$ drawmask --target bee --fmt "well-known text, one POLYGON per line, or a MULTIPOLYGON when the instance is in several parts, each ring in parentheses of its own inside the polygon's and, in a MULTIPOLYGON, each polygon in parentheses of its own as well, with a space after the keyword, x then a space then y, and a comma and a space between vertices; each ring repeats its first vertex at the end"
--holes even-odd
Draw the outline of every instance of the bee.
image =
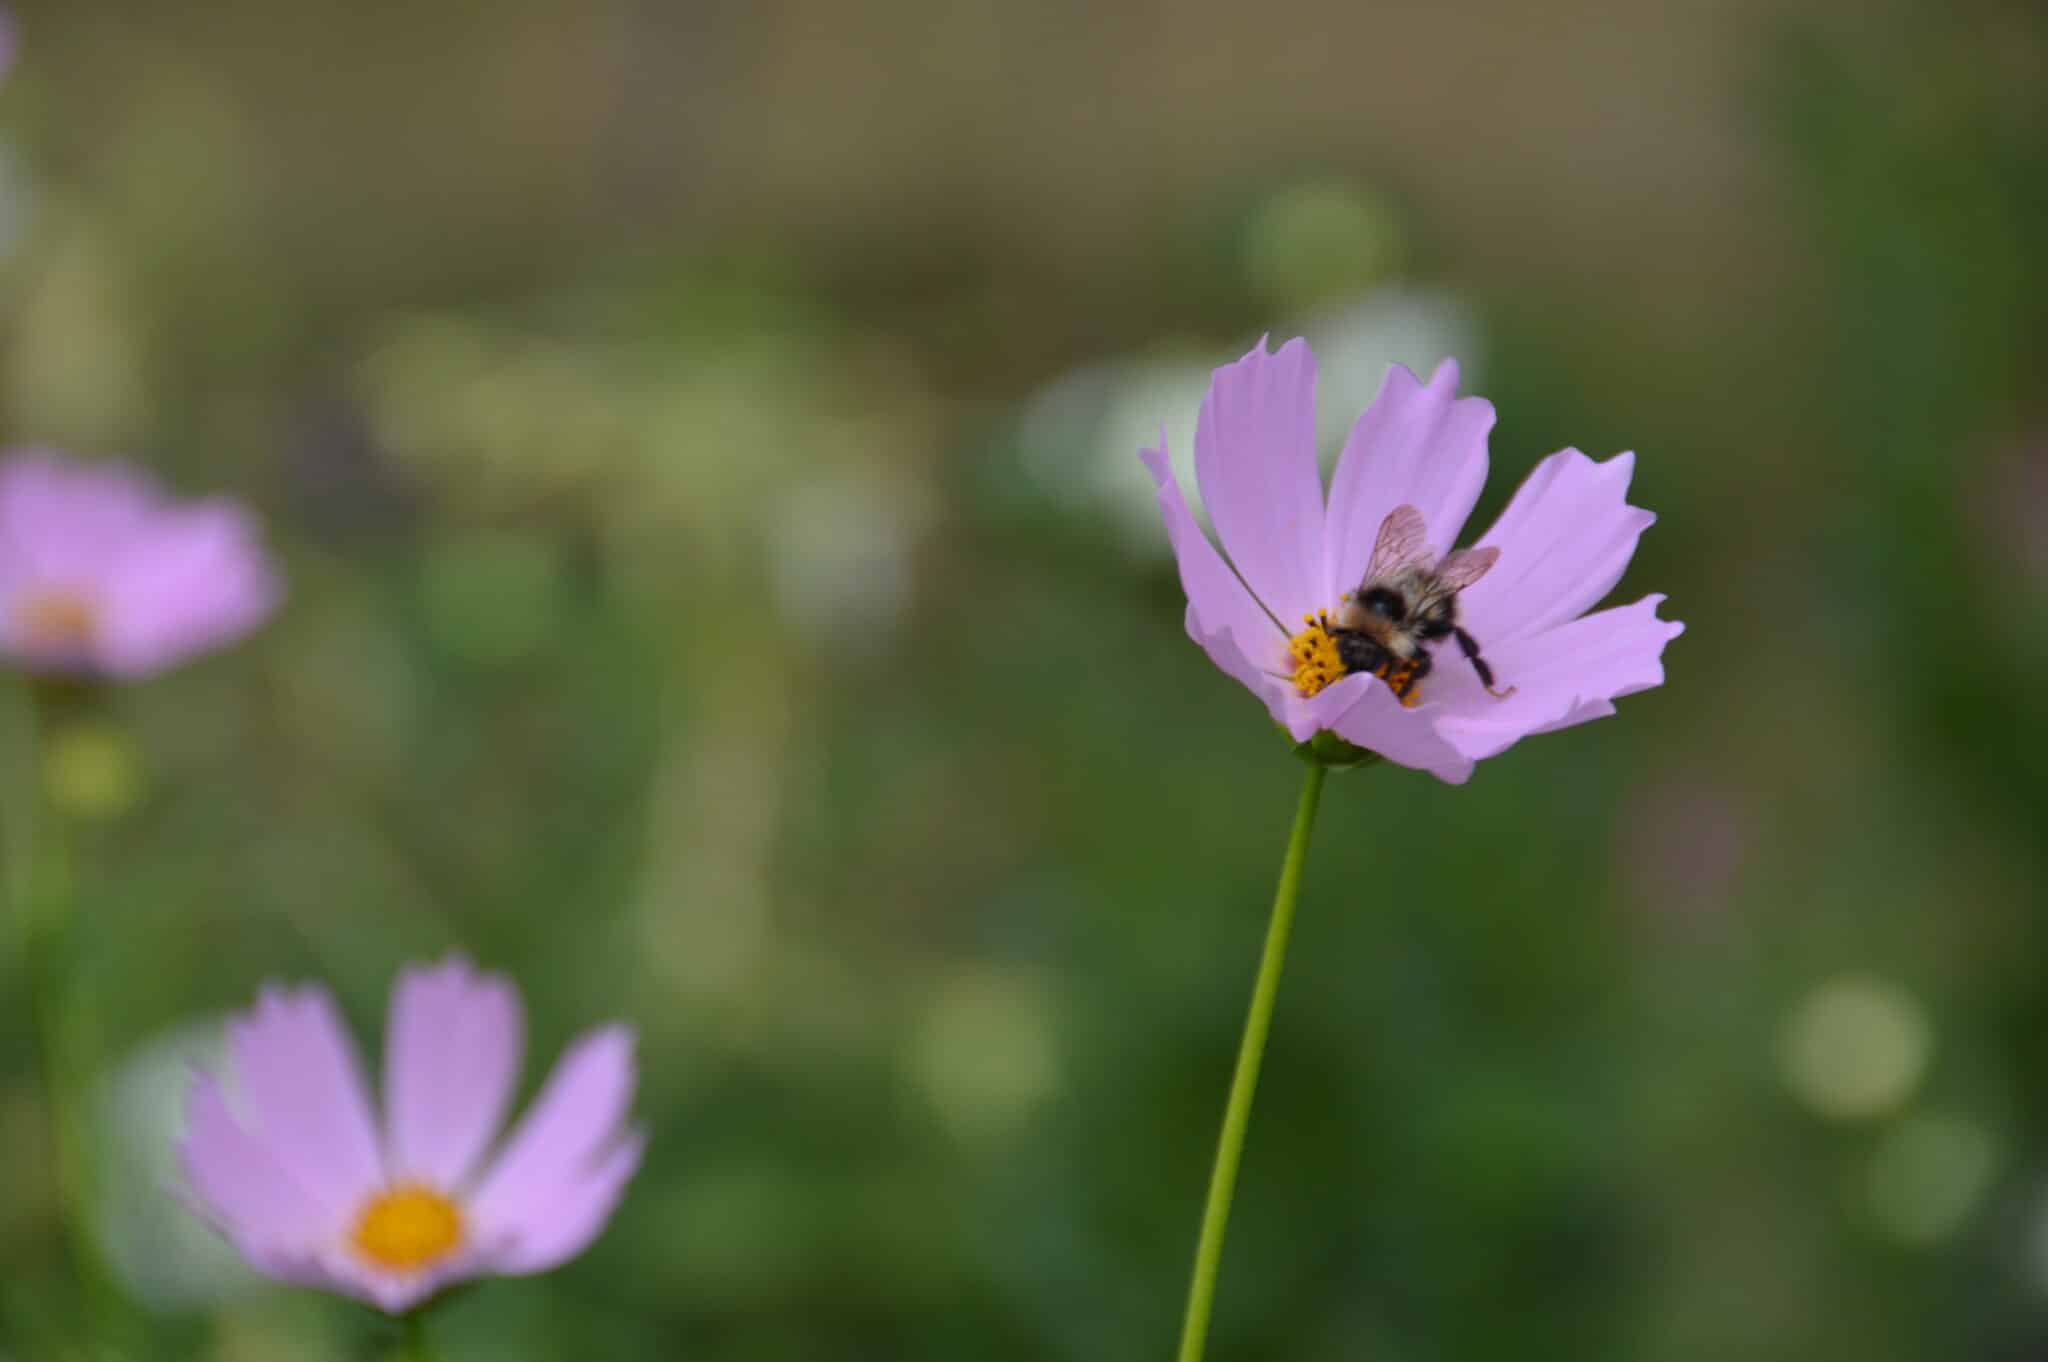
POLYGON ((1346 672, 1365 672, 1382 678, 1405 707, 1419 703, 1418 684, 1433 668, 1433 659, 1425 644, 1452 636, 1489 693, 1499 700, 1514 694, 1514 688, 1496 690, 1494 674, 1473 637, 1457 621, 1458 592, 1478 581, 1496 562, 1500 550, 1490 547, 1454 551, 1434 563, 1425 539, 1424 518, 1414 505, 1401 505, 1382 521, 1363 580, 1328 617, 1327 627, 1346 672))

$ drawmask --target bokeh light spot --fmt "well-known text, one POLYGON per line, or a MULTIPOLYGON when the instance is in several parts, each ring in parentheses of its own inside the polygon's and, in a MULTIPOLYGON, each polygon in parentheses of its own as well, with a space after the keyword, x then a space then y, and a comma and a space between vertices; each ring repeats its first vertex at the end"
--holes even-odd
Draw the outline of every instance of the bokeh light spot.
POLYGON ((949 1126, 964 1136, 989 1136, 1008 1130, 1059 1087, 1060 1068, 1051 1001, 1037 982, 1011 971, 975 968, 958 971, 941 985, 912 1040, 911 1065, 915 1080, 928 1094, 949 1126))
POLYGON ((132 739, 121 729, 95 721, 69 724, 52 735, 45 759, 44 777, 47 796, 58 809, 75 816, 103 820, 117 818, 134 806, 142 792, 144 779, 140 755, 132 739))
POLYGON ((1283 309, 1305 309, 1328 299, 1363 292, 1383 280, 1396 267, 1402 246, 1398 217, 1377 195, 1351 183, 1318 181, 1295 185, 1267 199, 1251 222, 1241 252, 1248 284, 1283 309))
POLYGON ((1908 1117, 1887 1133, 1870 1157, 1867 1186, 1869 1210, 1879 1227, 1902 1242, 1919 1245, 1935 1243, 1955 1233, 1978 1204, 1997 1166, 1997 1144, 1990 1132, 1974 1119, 1952 1114, 1926 1113, 1908 1117))
POLYGON ((1919 1003, 1901 988, 1873 976, 1845 976, 1824 983, 1808 995, 1790 1015, 1783 1032, 1780 1056, 1785 1082, 1799 1098, 1818 1113, 1839 1120, 1865 1119, 1894 1110, 1910 1096, 1923 1076, 1932 1048, 1931 1028, 1919 1003))

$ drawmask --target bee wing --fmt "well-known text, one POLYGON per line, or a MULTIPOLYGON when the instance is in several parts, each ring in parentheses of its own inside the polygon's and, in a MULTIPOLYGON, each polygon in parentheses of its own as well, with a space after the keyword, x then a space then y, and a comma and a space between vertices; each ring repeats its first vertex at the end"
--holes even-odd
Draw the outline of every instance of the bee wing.
POLYGON ((1400 568, 1428 559, 1424 518, 1414 505, 1403 504, 1389 513, 1380 526, 1364 580, 1371 581, 1390 575, 1400 568))
POLYGON ((1496 561, 1500 552, 1497 547, 1489 547, 1454 551, 1437 566, 1436 574, 1443 586, 1452 591, 1458 591, 1475 583, 1489 571, 1496 561))

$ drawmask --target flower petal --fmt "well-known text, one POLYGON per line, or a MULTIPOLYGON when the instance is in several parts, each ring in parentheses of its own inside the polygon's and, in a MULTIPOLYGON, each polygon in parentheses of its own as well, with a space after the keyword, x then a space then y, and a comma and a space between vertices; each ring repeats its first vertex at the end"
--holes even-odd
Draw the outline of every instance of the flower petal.
POLYGON ((239 1088, 252 1118, 252 1128, 279 1163, 320 1206, 332 1225, 347 1225, 383 1178, 382 1160, 358 1060, 329 995, 316 985, 295 993, 272 986, 263 991, 253 1012, 228 1023, 229 1049, 239 1088))
POLYGON ((421 1271, 401 1273, 374 1266, 355 1256, 345 1245, 332 1244, 315 1253, 300 1255, 273 1254, 249 1258, 253 1267, 276 1279, 352 1297, 394 1315, 403 1313, 454 1283, 481 1275, 487 1269, 484 1255, 466 1246, 451 1257, 421 1271))
POLYGON ((1502 554, 1490 573, 1461 593, 1458 606, 1466 627, 1490 655, 1510 640, 1531 637, 1583 614, 1613 590, 1634 553, 1639 536, 1656 519, 1650 512, 1628 505, 1625 498, 1635 459, 1629 452, 1598 464, 1573 448, 1545 458, 1531 473, 1479 544, 1498 546, 1502 554))
POLYGON ((252 630, 274 610, 283 588, 262 550, 255 520, 241 507, 225 502, 211 502, 160 513, 157 522, 110 556, 102 573, 106 615, 99 647, 103 667, 114 676, 135 677, 157 672, 191 655, 232 640, 252 630))
POLYGON ((338 1271, 331 1254, 302 1248, 293 1250, 236 1244, 249 1267, 268 1278, 283 1283, 350 1297, 372 1305, 379 1304, 375 1294, 360 1273, 338 1271))
POLYGON ((606 1225, 628 1182, 638 1168, 644 1149, 644 1136, 636 1130, 617 1142, 599 1162, 560 1188, 548 1202, 523 1206, 519 1224, 507 1227, 513 1237, 509 1248, 499 1253, 491 1263, 492 1270, 512 1276, 547 1271, 579 1255, 606 1225))
POLYGON ((1302 697, 1290 682, 1275 682, 1281 694, 1273 715, 1296 742, 1306 741, 1319 731, 1334 730, 1341 717, 1359 702, 1367 688, 1379 684, 1374 678, 1363 674, 1352 674, 1330 685, 1311 697, 1302 697))
POLYGON ((1278 667, 1291 665, 1282 646, 1274 643, 1263 651, 1272 658, 1275 671, 1263 670, 1245 654, 1229 631, 1204 632, 1192 604, 1186 613, 1185 626, 1190 636, 1224 672, 1248 688, 1264 703, 1275 722, 1291 730, 1299 723, 1298 708, 1302 703, 1291 680, 1277 673, 1278 667))
POLYGON ((1273 653, 1276 642, 1284 648, 1286 634, 1256 601, 1196 524, 1172 468, 1162 431, 1160 447, 1139 453, 1156 482, 1158 500, 1188 602, 1188 632, 1223 670, 1257 692, 1262 691, 1258 668, 1248 660, 1273 653), (1235 647, 1222 650, 1211 641, 1226 638, 1234 641, 1235 647))
POLYGON ((24 576, 46 584, 85 588, 97 582, 99 569, 120 546, 145 529, 161 498, 155 482, 138 469, 117 462, 81 463, 63 459, 45 450, 24 450, 11 454, 0 468, 0 544, 6 547, 0 562, 0 579, 24 576))
POLYGON ((1432 678, 1443 677, 1434 695, 1445 712, 1437 725, 1465 756, 1474 760, 1496 755, 1523 737, 1613 714, 1612 700, 1663 683, 1661 655, 1667 642, 1684 631, 1683 623, 1658 618, 1656 610, 1665 597, 1653 594, 1629 605, 1598 612, 1529 638, 1514 640, 1487 652, 1501 686, 1513 685, 1514 693, 1503 700, 1489 696, 1459 658, 1442 658, 1432 678))
POLYGON ((301 1252, 331 1237, 340 1228, 333 1215, 284 1168, 264 1141, 244 1128, 230 1110, 217 1079, 203 1075, 196 1078, 187 1096, 185 1129, 177 1147, 187 1190, 204 1218, 214 1223, 245 1255, 275 1249, 301 1252))
POLYGON ((1403 707, 1390 689, 1373 678, 1351 677, 1343 685, 1359 679, 1371 683, 1360 691, 1358 702, 1337 719, 1333 730, 1347 741, 1377 753, 1401 766, 1427 771, 1450 784, 1463 784, 1472 774, 1473 761, 1439 730, 1432 704, 1413 709, 1403 707))
POLYGON ((529 1235, 569 1191, 603 1168, 616 1143, 635 1087, 632 1031, 616 1024, 580 1038, 563 1056, 541 1092, 483 1178, 471 1205, 477 1235, 486 1242, 515 1244, 522 1234, 529 1235))
POLYGON ((1331 486, 1326 537, 1326 576, 1330 593, 1339 594, 1357 585, 1365 571, 1382 521, 1397 505, 1413 504, 1422 514, 1432 548, 1439 555, 1451 549, 1484 483, 1488 465, 1487 438, 1496 418, 1492 404, 1481 398, 1455 398, 1460 373, 1455 359, 1440 364, 1425 387, 1404 365, 1391 365, 1376 398, 1353 426, 1339 460, 1331 486))
POLYGON ((417 967, 403 971, 393 993, 387 1030, 384 1074, 387 1168, 392 1179, 414 1179, 445 1189, 465 1183, 501 1126, 516 1083, 523 1045, 523 1015, 516 989, 501 976, 479 974, 459 955, 436 967, 417 967))
POLYGON ((1279 620, 1290 621, 1329 603, 1323 564, 1323 496, 1315 441, 1315 361, 1305 342, 1296 338, 1269 355, 1263 340, 1238 362, 1217 369, 1199 413, 1195 439, 1195 465, 1202 498, 1232 564, 1255 595, 1279 620))

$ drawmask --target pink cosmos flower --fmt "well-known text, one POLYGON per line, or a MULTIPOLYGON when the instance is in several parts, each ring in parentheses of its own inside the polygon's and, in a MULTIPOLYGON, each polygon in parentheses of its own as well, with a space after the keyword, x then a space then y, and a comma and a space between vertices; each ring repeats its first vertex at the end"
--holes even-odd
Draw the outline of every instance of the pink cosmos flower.
POLYGON ((259 545, 257 527, 245 508, 221 498, 181 506, 168 502, 149 477, 127 466, 78 464, 43 451, 22 451, 0 461, 0 655, 33 671, 138 679, 245 635, 269 616, 281 596, 281 583, 259 545))
POLYGON ((1376 399, 1352 427, 1325 499, 1315 444, 1315 360, 1303 340, 1268 354, 1263 341, 1237 363, 1216 369, 1195 430, 1195 467, 1201 493, 1229 561, 1213 547, 1191 514, 1163 447, 1141 453, 1151 470, 1188 601, 1186 628, 1219 667, 1253 691, 1297 742, 1325 730, 1398 763, 1462 784, 1478 760, 1503 751, 1521 738, 1609 715, 1615 698, 1662 683, 1661 650, 1684 626, 1656 615, 1662 595, 1586 615, 1616 585, 1652 515, 1625 502, 1633 455, 1596 462, 1569 448, 1540 463, 1465 560, 1447 558, 1485 482, 1493 407, 1481 398, 1457 398, 1458 366, 1446 360, 1425 385, 1400 366, 1391 367, 1376 399), (1404 699, 1385 679, 1342 663, 1330 621, 1361 585, 1390 519, 1395 533, 1420 522, 1405 562, 1469 578, 1456 597, 1456 621, 1482 651, 1496 684, 1490 689, 1449 633, 1429 643, 1429 665, 1404 699))
POLYGON ((351 1042, 325 989, 265 988, 254 1010, 228 1025, 231 1086, 202 1075, 190 1091, 180 1155, 191 1201, 258 1271, 281 1281, 342 1293, 400 1314, 454 1282, 486 1275, 522 1275, 547 1271, 580 1253, 602 1229, 640 1160, 644 1137, 625 1123, 635 1083, 632 1033, 618 1024, 591 1031, 572 1043, 521 1122, 493 1149, 517 1081, 523 1041, 523 1011, 515 988, 500 976, 478 974, 460 957, 402 972, 393 994, 386 1038, 381 1124, 372 1108, 351 1042))

